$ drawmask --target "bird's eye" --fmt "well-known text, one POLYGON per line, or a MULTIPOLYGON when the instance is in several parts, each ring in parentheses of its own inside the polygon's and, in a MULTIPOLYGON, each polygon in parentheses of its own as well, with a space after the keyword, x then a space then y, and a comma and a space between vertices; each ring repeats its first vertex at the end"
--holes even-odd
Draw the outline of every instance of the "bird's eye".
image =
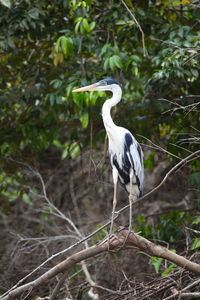
POLYGON ((105 80, 101 80, 103 81, 100 81, 102 85, 107 85, 107 82, 105 80))

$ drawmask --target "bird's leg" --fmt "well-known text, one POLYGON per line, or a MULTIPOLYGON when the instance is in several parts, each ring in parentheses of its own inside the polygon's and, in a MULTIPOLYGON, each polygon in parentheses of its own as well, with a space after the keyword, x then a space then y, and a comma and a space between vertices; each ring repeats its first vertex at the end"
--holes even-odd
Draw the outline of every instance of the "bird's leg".
POLYGON ((114 187, 113 202, 112 215, 111 220, 110 231, 109 235, 113 234, 112 233, 113 225, 114 221, 114 217, 117 201, 117 188, 118 176, 118 172, 116 168, 114 166, 113 169, 113 177, 114 187))
POLYGON ((129 197, 129 227, 127 235, 124 240, 123 245, 123 247, 126 243, 130 233, 131 233, 132 229, 132 204, 135 198, 133 194, 132 195, 133 191, 133 182, 132 184, 133 176, 133 170, 131 169, 129 177, 130 177, 130 182, 129 197))
POLYGON ((133 187, 132 189, 133 185, 132 181, 133 179, 133 171, 131 168, 130 173, 130 184, 129 199, 129 232, 131 232, 132 228, 132 209, 133 197, 132 193, 133 191, 133 187))

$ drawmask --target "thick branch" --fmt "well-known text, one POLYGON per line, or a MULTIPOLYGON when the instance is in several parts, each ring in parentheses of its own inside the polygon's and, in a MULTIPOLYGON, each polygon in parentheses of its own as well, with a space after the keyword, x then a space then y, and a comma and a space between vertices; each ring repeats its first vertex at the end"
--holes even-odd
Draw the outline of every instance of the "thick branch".
MULTIPOLYGON (((200 275, 200 265, 196 263, 192 262, 184 257, 172 252, 166 248, 159 245, 155 244, 144 238, 135 233, 134 234, 130 234, 129 238, 125 246, 129 245, 138 247, 139 249, 152 256, 156 256, 170 261, 181 267, 194 273, 200 275)), ((120 235, 123 235, 124 240, 125 239, 127 234, 125 230, 123 230, 120 235)))
MULTIPOLYGON (((109 221, 102 225, 101 227, 94 231, 90 234, 88 236, 84 237, 76 243, 61 251, 55 254, 54 254, 38 266, 32 271, 23 278, 16 283, 12 288, 12 289, 5 294, 6 295, 13 290, 14 290, 21 284, 31 276, 39 270, 46 264, 50 261, 62 254, 64 254, 68 252, 84 242, 88 240, 93 236, 102 230, 107 226, 109 225, 111 221, 109 221)), ((195 151, 197 152, 191 153, 191 154, 180 161, 169 171, 158 185, 139 199, 140 202, 152 194, 161 187, 176 169, 182 165, 185 164, 192 159, 198 158, 200 154, 200 150, 195 151)), ((21 162, 19 162, 15 160, 10 159, 10 160, 18 163, 29 168, 34 174, 38 175, 38 172, 33 170, 30 166, 21 162)), ((129 206, 130 205, 126 205, 117 212, 119 213, 115 216, 114 220, 118 218, 121 212, 125 211, 129 206)))
MULTIPOLYGON (((190 261, 183 257, 170 251, 166 248, 155 244, 144 238, 135 233, 130 233, 127 239, 128 230, 123 230, 119 232, 109 240, 109 250, 120 248, 124 249, 128 248, 135 247, 150 255, 160 257, 168 260, 183 268, 200 275, 200 265, 190 261)), ((95 256, 103 252, 108 251, 108 244, 107 239, 99 244, 88 248, 81 251, 72 255, 65 260, 54 267, 36 279, 13 290, 12 290, 0 299, 5 300, 9 300, 25 291, 31 291, 35 287, 48 281, 55 276, 60 273, 65 273, 76 264, 82 261, 95 256)))

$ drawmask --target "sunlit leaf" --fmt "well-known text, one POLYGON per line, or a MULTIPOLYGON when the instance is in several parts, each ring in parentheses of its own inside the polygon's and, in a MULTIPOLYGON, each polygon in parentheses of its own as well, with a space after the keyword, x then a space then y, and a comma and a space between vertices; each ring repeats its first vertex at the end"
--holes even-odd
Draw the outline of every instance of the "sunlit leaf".
POLYGON ((80 120, 83 128, 87 128, 89 120, 89 116, 88 112, 85 112, 81 115, 80 120))
POLYGON ((159 273, 160 267, 163 261, 163 258, 153 257, 149 260, 149 261, 151 265, 153 265, 154 268, 156 273, 159 273))
POLYGON ((194 249, 200 248, 200 238, 195 238, 195 239, 191 247, 191 250, 196 250, 194 249))
POLYGON ((162 276, 167 276, 173 269, 174 268, 176 267, 176 264, 170 264, 170 265, 166 270, 162 272, 162 276))
POLYGON ((22 198, 22 199, 25 203, 29 205, 33 205, 33 204, 32 200, 31 200, 29 195, 27 193, 23 193, 22 198))
POLYGON ((90 27, 86 18, 84 18, 82 22, 82 24, 85 30, 88 32, 90 31, 90 27))
POLYGON ((69 149, 68 147, 63 150, 61 158, 62 160, 66 158, 67 156, 68 158, 69 152, 68 148, 69 149))
POLYGON ((195 224, 200 224, 200 216, 196 217, 195 218, 192 222, 192 224, 197 225, 195 224))
POLYGON ((118 20, 116 23, 116 25, 126 25, 127 23, 123 20, 118 20))
POLYGON ((90 31, 91 31, 95 28, 96 24, 96 22, 94 21, 90 23, 90 31))
POLYGON ((71 159, 75 159, 80 153, 80 146, 75 142, 73 143, 72 143, 69 150, 70 154, 70 156, 73 158, 71 159))
POLYGON ((0 3, 5 6, 9 8, 11 8, 11 1, 9 0, 0 0, 0 3))

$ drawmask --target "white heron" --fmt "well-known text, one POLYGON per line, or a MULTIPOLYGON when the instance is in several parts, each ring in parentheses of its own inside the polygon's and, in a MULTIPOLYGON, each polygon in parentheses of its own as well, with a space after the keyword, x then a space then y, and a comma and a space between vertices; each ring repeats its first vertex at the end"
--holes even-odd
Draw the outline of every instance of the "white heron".
POLYGON ((130 132, 130 131, 125 128, 117 126, 113 121, 110 113, 112 107, 119 103, 121 99, 122 91, 121 87, 119 83, 116 79, 107 78, 88 86, 83 87, 73 90, 73 92, 98 91, 109 91, 113 94, 111 98, 105 101, 102 108, 102 116, 104 125, 107 133, 109 144, 109 153, 112 170, 113 179, 114 185, 113 206, 110 230, 110 235, 112 232, 115 212, 117 201, 117 186, 118 180, 124 189, 128 192, 129 196, 130 209, 129 214, 129 233, 132 229, 132 203, 134 202, 142 195, 144 178, 143 153, 141 148, 139 144, 130 132))

